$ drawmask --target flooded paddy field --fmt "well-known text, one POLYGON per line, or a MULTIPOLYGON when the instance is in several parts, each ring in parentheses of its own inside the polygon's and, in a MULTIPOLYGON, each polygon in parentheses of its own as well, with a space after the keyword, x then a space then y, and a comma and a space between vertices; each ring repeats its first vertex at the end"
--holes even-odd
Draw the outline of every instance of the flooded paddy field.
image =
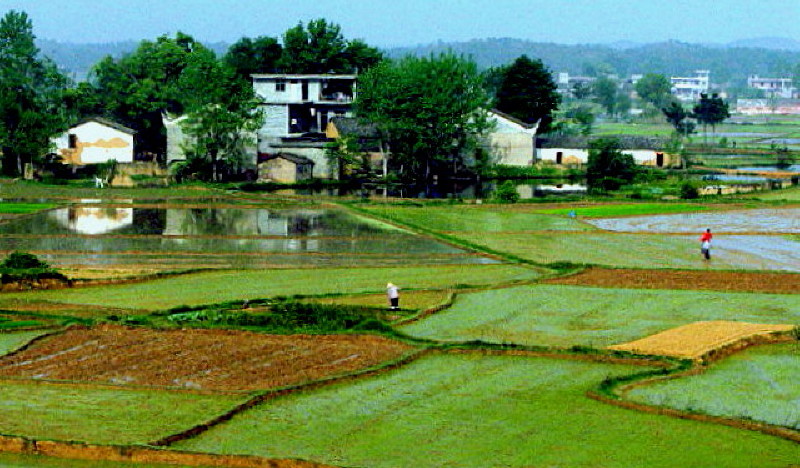
POLYGON ((800 271, 800 238, 795 234, 800 233, 800 209, 794 208, 784 209, 761 209, 719 212, 701 212, 666 215, 595 219, 586 221, 592 225, 610 231, 631 233, 676 234, 684 238, 687 245, 693 243, 693 237, 682 235, 690 233, 698 235, 706 229, 711 229, 714 234, 711 263, 722 263, 729 268, 800 271))
POLYGON ((601 229, 626 232, 697 233, 709 228, 714 232, 737 233, 800 233, 800 208, 788 208, 786 209, 761 209, 741 211, 709 212, 699 212, 664 215, 617 218, 592 219, 587 222, 601 229))
POLYGON ((261 268, 269 266, 382 265, 400 264, 409 261, 420 264, 492 263, 491 259, 368 218, 329 208, 307 207, 287 209, 220 207, 185 208, 181 207, 155 208, 150 205, 125 207, 79 206, 55 209, 0 223, 0 251, 22 250, 37 254, 58 267, 105 266, 192 268, 261 268))

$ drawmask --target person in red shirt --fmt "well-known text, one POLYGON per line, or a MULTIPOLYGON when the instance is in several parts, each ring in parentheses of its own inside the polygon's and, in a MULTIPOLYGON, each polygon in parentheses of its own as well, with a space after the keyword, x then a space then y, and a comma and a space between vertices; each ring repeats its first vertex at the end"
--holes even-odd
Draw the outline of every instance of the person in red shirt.
POLYGON ((711 230, 706 228, 706 232, 703 233, 700 238, 701 246, 701 252, 703 256, 704 256, 706 260, 710 260, 710 249, 712 237, 711 230))

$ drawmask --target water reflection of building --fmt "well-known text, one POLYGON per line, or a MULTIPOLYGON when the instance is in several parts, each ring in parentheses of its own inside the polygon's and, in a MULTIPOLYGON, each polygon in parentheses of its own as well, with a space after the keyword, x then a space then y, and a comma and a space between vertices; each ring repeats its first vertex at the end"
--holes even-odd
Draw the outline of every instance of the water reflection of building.
POLYGON ((133 208, 79 207, 74 207, 52 211, 52 215, 57 221, 61 225, 79 234, 96 235, 104 234, 129 226, 133 224, 133 208))
POLYGON ((318 236, 324 234, 323 230, 326 224, 322 219, 330 215, 323 210, 295 210, 283 212, 276 212, 267 210, 245 209, 235 209, 166 209, 166 222, 163 234, 170 236, 212 235, 227 236, 318 236))

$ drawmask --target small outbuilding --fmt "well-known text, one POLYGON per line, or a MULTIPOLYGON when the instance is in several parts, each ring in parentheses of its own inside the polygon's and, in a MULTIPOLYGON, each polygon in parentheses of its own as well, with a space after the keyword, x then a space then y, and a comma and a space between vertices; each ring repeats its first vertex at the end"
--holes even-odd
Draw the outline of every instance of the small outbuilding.
POLYGON ((115 160, 119 163, 130 163, 134 162, 135 146, 135 131, 118 123, 98 117, 81 120, 66 132, 53 139, 56 149, 56 154, 62 158, 63 163, 73 165, 97 164, 115 160))
POLYGON ((258 177, 259 181, 267 181, 283 183, 296 183, 302 181, 311 179, 313 175, 314 161, 306 157, 289 153, 281 153, 271 154, 259 153, 258 158, 258 177))

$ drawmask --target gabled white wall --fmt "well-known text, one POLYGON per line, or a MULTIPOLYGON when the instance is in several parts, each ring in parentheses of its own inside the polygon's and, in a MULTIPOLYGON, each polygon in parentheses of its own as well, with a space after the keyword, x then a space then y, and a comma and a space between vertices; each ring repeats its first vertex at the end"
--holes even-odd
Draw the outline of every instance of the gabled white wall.
POLYGON ((90 121, 74 127, 55 139, 58 154, 64 157, 65 162, 76 164, 93 164, 106 162, 110 160, 115 160, 120 163, 132 163, 134 158, 134 139, 133 135, 102 124, 98 122, 90 121), (77 136, 77 148, 69 149, 69 133, 77 136))

